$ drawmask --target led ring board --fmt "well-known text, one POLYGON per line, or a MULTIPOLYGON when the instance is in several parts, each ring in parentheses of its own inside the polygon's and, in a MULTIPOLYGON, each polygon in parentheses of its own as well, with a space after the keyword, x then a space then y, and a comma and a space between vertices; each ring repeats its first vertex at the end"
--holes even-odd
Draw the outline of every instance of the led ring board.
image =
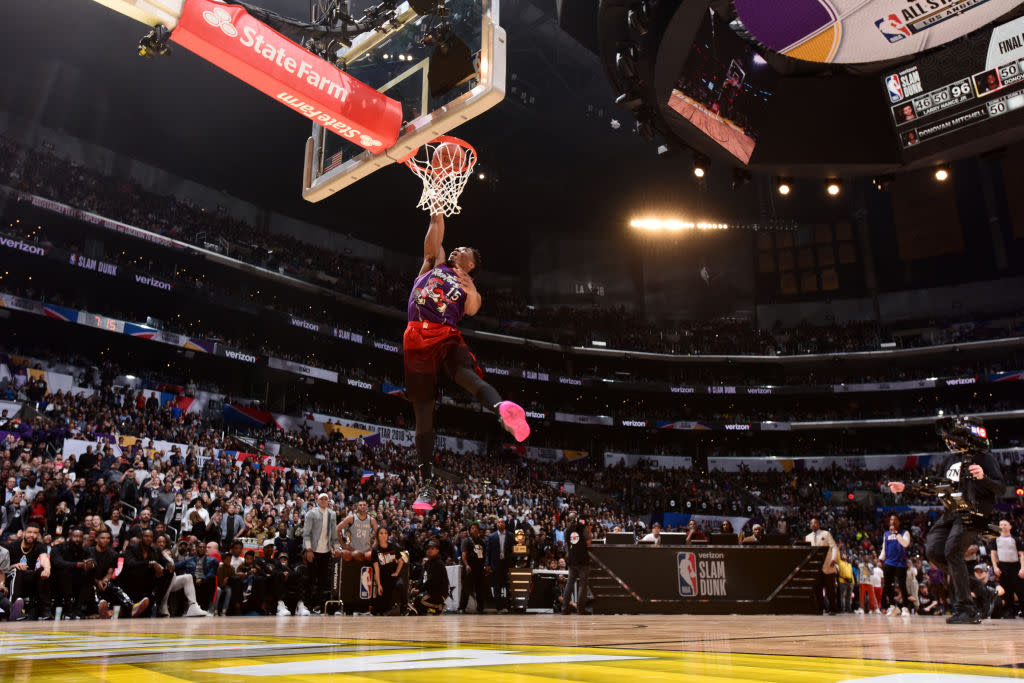
POLYGON ((753 39, 769 49, 792 58, 818 63, 868 63, 904 58, 946 43, 982 27, 1022 4, 1022 0, 733 0, 738 22, 753 39))

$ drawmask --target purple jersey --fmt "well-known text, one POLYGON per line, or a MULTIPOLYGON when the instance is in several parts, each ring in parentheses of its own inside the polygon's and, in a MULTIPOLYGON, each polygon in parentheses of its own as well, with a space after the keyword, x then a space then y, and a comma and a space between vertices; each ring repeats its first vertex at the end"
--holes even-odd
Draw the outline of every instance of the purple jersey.
POLYGON ((408 302, 408 321, 426 321, 456 326, 465 314, 464 307, 466 294, 459 284, 455 271, 447 265, 439 265, 426 272, 415 280, 408 302))

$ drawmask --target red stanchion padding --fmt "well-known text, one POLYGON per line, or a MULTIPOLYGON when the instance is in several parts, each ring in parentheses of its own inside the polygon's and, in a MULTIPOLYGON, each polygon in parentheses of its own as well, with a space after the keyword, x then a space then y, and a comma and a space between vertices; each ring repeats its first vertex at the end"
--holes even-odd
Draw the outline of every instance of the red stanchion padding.
POLYGON ((374 153, 382 152, 397 142, 402 120, 401 104, 345 73, 249 15, 243 7, 202 0, 186 0, 179 23, 171 33, 172 40, 332 132, 374 153))

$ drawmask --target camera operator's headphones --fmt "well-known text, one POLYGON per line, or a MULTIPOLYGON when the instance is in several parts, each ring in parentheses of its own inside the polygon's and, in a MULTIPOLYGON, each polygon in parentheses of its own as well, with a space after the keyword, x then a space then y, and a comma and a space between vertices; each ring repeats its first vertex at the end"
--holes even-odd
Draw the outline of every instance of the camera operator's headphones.
POLYGON ((936 432, 943 440, 948 450, 954 453, 962 453, 967 451, 986 452, 990 449, 990 442, 987 435, 987 431, 980 419, 974 418, 957 416, 940 418, 936 423, 936 432))

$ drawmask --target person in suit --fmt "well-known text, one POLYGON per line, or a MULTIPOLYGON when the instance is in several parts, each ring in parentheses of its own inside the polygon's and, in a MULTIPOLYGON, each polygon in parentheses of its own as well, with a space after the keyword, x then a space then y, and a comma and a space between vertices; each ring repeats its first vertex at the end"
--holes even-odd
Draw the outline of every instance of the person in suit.
POLYGON ((313 592, 316 603, 320 605, 326 600, 330 590, 331 557, 341 557, 341 548, 337 530, 338 522, 336 512, 328 507, 329 497, 327 493, 320 493, 317 498, 317 505, 306 514, 303 529, 303 548, 305 560, 312 565, 313 592))
POLYGON ((513 533, 506 528, 506 521, 500 517, 496 522, 496 529, 487 537, 486 554, 486 567, 491 579, 493 596, 499 613, 507 612, 507 597, 509 581, 509 572, 512 565, 512 550, 515 543, 513 533))
POLYGON ((754 524, 751 529, 752 533, 748 536, 742 538, 742 544, 763 544, 765 541, 764 527, 760 524, 754 524))
POLYGON ((237 503, 233 503, 229 505, 227 514, 224 514, 220 522, 221 540, 222 547, 229 547, 236 537, 243 533, 245 526, 245 521, 240 513, 237 503))
POLYGON ((829 531, 821 529, 818 519, 812 519, 810 523, 810 533, 804 538, 811 546, 828 548, 821 572, 817 577, 814 593, 818 609, 823 612, 827 611, 830 615, 839 613, 837 590, 837 579, 839 552, 837 543, 829 531))

